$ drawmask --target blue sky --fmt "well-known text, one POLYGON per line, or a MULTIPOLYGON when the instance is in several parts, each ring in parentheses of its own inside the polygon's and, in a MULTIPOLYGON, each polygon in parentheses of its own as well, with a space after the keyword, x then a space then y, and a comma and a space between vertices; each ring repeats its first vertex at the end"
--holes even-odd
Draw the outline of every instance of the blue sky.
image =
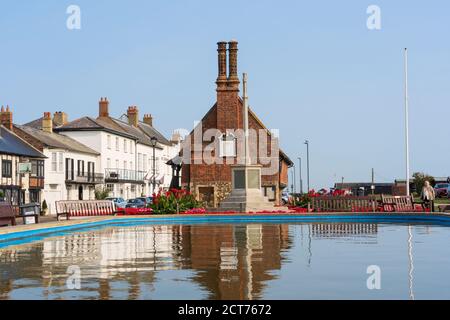
POLYGON ((237 39, 239 43, 239 73, 248 72, 250 105, 268 127, 280 129, 281 146, 292 159, 305 155, 304 138, 311 142, 311 182, 313 187, 328 187, 343 176, 346 181, 369 181, 374 166, 376 180, 380 182, 404 177, 403 48, 409 47, 410 77, 411 171, 424 171, 437 176, 450 176, 450 149, 447 142, 450 132, 450 45, 448 38, 450 27, 450 3, 446 1, 321 1, 271 1, 265 0, 229 1, 136 1, 78 0, 7 1, 0 2, 0 104, 13 106, 15 122, 23 123, 41 116, 44 111, 67 111, 71 120, 86 115, 96 116, 100 96, 107 96, 111 102, 111 112, 118 116, 130 105, 139 105, 141 114, 153 113, 156 127, 168 136, 176 128, 191 128, 194 121, 200 119, 215 101, 215 81, 217 74, 216 41, 237 39), (371 3, 381 7, 381 30, 371 31, 366 28, 367 8, 371 3), (66 8, 73 3, 81 7, 82 30, 68 30, 66 8))

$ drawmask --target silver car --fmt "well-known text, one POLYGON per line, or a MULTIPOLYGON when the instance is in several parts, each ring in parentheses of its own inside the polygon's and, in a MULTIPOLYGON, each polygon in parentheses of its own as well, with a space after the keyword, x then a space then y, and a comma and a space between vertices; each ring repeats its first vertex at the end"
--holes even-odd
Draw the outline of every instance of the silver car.
POLYGON ((104 200, 106 200, 113 201, 115 204, 117 208, 125 208, 127 204, 127 203, 123 198, 117 197, 109 197, 104 200))

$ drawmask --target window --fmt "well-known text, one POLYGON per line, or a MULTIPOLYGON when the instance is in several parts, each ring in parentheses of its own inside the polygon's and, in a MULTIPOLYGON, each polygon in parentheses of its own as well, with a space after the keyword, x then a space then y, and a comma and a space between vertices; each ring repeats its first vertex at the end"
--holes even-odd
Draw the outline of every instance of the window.
POLYGON ((116 160, 116 169, 118 170, 120 166, 119 164, 119 160, 116 160))
POLYGON ((134 145, 132 140, 130 143, 130 153, 133 154, 134 152, 134 145))
POLYGON ((40 160, 34 160, 36 161, 32 161, 32 170, 31 174, 33 177, 37 177, 42 178, 45 176, 44 168, 44 161, 40 160))
POLYGON ((51 157, 51 171, 54 172, 62 172, 64 171, 63 164, 63 159, 64 157, 63 152, 52 152, 51 157))
POLYGON ((138 156, 138 171, 142 171, 143 164, 142 163, 143 158, 141 153, 139 153, 138 156))
POLYGON ((109 135, 107 135, 107 148, 110 149, 111 149, 111 136, 109 135))
POLYGON ((124 168, 125 170, 129 169, 127 167, 127 161, 124 161, 123 169, 124 168))
POLYGON ((236 139, 234 135, 232 134, 226 134, 228 135, 223 135, 219 140, 219 157, 235 157, 236 155, 236 139))
POLYGON ((64 153, 60 152, 58 154, 58 172, 62 172, 64 171, 63 164, 63 154, 64 153))
POLYGON ((74 179, 74 159, 72 159, 66 158, 66 180, 73 181, 74 179))
POLYGON ((120 145, 119 147, 120 142, 119 144, 119 139, 120 138, 116 137, 116 151, 120 151, 120 145))
POLYGON ((12 161, 10 160, 2 160, 2 177, 5 178, 11 178, 12 176, 12 161))
POLYGON ((107 169, 112 169, 111 166, 111 159, 109 158, 107 158, 107 169))
POLYGON ((95 163, 93 162, 88 162, 88 179, 89 181, 93 181, 95 176, 95 163))
POLYGON ((130 161, 130 170, 134 170, 133 163, 134 162, 130 161))
POLYGON ((77 163, 77 176, 84 176, 85 170, 85 162, 81 160, 78 160, 77 163))
POLYGON ((127 141, 128 140, 124 139, 124 152, 127 153, 128 151, 127 145, 127 141))
POLYGON ((143 154, 143 171, 147 171, 147 155, 145 154, 143 154))
POLYGON ((51 157, 51 171, 53 172, 57 172, 58 170, 57 154, 56 152, 52 152, 51 157))
POLYGON ((114 184, 107 184, 106 187, 107 191, 111 193, 115 192, 114 191, 114 184))

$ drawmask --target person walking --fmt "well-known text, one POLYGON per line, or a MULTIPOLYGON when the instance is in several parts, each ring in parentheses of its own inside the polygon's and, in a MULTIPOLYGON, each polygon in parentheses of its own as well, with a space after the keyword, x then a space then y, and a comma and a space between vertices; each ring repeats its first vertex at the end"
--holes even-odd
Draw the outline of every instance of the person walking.
POLYGON ((434 189, 431 185, 429 181, 425 181, 424 185, 422 189, 421 198, 424 203, 424 207, 427 208, 429 208, 431 212, 434 212, 434 207, 435 193, 434 189))

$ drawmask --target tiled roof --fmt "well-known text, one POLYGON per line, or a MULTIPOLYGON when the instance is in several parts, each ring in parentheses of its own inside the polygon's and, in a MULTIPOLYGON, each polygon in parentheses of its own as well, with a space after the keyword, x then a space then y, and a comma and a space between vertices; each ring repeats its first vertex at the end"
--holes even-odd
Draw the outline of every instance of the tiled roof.
POLYGON ((27 134, 32 136, 43 143, 46 147, 53 148, 63 149, 75 152, 85 153, 86 154, 98 155, 100 154, 87 146, 69 137, 56 133, 51 133, 25 125, 21 126, 16 124, 15 127, 21 130, 27 134))
POLYGON ((100 117, 96 119, 89 117, 80 118, 69 123, 63 126, 58 127, 54 130, 58 132, 71 131, 94 131, 101 130, 136 140, 140 143, 148 146, 152 146, 151 141, 151 137, 156 137, 159 144, 170 145, 171 143, 164 136, 151 126, 148 125, 142 122, 139 122, 139 127, 137 128, 129 124, 127 115, 124 115, 119 119, 108 117, 100 117))
MULTIPOLYGON (((159 143, 162 144, 167 145, 171 145, 171 142, 152 126, 150 126, 150 125, 140 121, 139 124, 139 129, 148 137, 156 137, 159 143)), ((128 116, 125 114, 120 117, 121 122, 129 123, 128 122, 128 116)))
MULTIPOLYGON (((43 117, 40 118, 35 120, 34 120, 28 123, 24 124, 24 126, 31 127, 37 129, 42 129, 43 117)), ((53 127, 56 127, 56 125, 53 121, 53 127)))
POLYGON ((43 154, 12 132, 8 130, 4 127, 0 125, 0 154, 8 154, 28 157, 35 158, 47 158, 43 154))
POLYGON ((107 117, 103 118, 99 118, 95 119, 90 117, 84 117, 75 120, 65 125, 59 127, 54 130, 59 132, 68 131, 105 131, 132 139, 137 140, 137 138, 131 135, 126 131, 112 119, 107 117))

